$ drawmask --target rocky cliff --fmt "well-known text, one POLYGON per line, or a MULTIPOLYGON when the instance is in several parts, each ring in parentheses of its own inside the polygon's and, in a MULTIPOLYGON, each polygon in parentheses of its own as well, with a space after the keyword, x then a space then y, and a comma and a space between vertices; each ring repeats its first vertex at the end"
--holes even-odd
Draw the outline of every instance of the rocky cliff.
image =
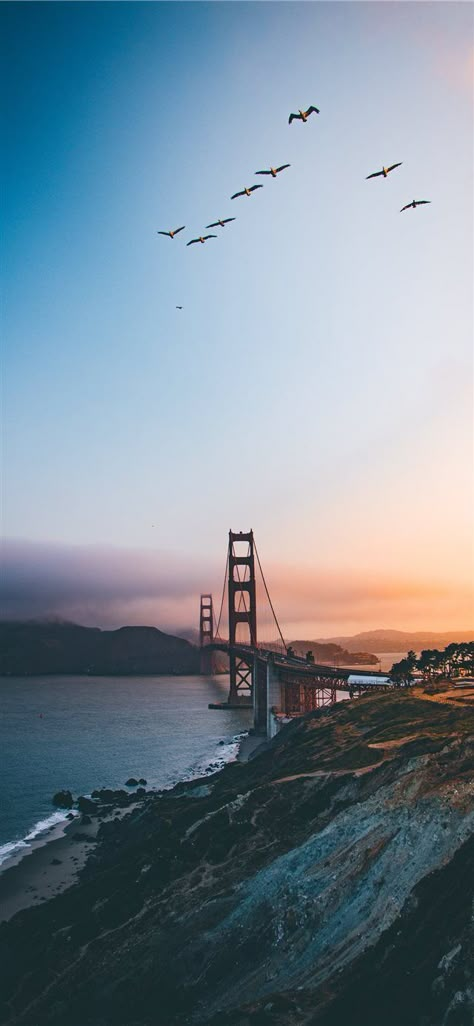
POLYGON ((159 795, 144 795, 124 820, 105 824, 79 884, 42 907, 20 913, 0 930, 0 961, 5 977, 3 1023, 66 1026, 204 1026, 470 1026, 474 1006, 471 910, 474 861, 473 828, 473 761, 474 715, 468 691, 429 696, 420 691, 364 697, 293 721, 264 751, 247 764, 232 764, 218 774, 159 795))

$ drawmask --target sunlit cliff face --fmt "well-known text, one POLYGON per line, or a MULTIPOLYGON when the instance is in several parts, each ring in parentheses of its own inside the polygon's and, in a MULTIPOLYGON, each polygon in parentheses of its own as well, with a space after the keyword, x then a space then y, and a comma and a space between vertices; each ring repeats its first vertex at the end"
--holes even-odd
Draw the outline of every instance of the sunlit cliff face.
MULTIPOLYGON (((220 603, 223 579, 223 566, 147 550, 120 550, 112 547, 43 545, 16 541, 5 544, 5 564, 1 588, 2 617, 16 619, 55 616, 92 626, 117 627, 126 624, 151 624, 170 631, 198 626, 200 592, 212 590, 216 609, 220 603)), ((467 582, 454 584, 433 575, 430 579, 393 573, 378 575, 349 567, 347 573, 316 566, 282 565, 267 560, 264 568, 269 589, 280 624, 287 637, 319 637, 381 627, 409 630, 434 630, 467 629, 472 621, 472 596, 467 582)), ((275 631, 261 581, 257 579, 259 635, 261 640, 273 640, 275 631)), ((223 626, 226 622, 226 605, 224 601, 223 626)))

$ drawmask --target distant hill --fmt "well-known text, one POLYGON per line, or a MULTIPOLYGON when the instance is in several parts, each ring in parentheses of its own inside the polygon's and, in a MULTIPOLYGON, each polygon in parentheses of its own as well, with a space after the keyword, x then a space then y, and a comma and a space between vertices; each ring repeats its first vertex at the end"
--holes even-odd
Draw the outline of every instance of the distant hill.
POLYGON ((465 630, 445 632, 430 632, 426 631, 412 632, 407 632, 390 629, 379 629, 359 633, 353 636, 344 636, 325 639, 318 639, 318 643, 342 645, 350 652, 355 652, 363 648, 379 653, 388 652, 406 653, 411 649, 418 652, 424 649, 443 649, 448 645, 455 642, 459 643, 474 640, 474 630, 465 630))
POLYGON ((312 651, 315 663, 334 665, 342 665, 346 664, 355 665, 374 665, 378 664, 378 660, 376 656, 367 651, 351 651, 333 642, 319 642, 307 640, 297 640, 291 642, 291 646, 297 655, 301 656, 305 656, 308 650, 312 651))
POLYGON ((101 675, 194 674, 199 672, 199 650, 187 641, 167 634, 153 627, 123 627, 114 631, 106 631, 55 620, 56 621, 0 622, 0 675, 81 674, 101 675))

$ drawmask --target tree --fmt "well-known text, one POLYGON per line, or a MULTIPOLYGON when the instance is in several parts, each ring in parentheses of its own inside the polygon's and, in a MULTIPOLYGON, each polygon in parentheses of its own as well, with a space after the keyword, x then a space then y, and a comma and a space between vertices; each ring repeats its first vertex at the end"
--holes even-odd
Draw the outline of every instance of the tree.
POLYGON ((413 671, 416 665, 416 654, 413 652, 409 652, 407 656, 398 662, 393 664, 388 678, 397 686, 409 686, 413 679, 413 671))
POLYGON ((314 663, 314 656, 312 651, 310 650, 309 649, 306 653, 306 661, 310 663, 314 663))
POLYGON ((417 665, 425 679, 432 680, 438 667, 437 657, 439 656, 438 650, 431 650, 427 649, 422 651, 417 665))

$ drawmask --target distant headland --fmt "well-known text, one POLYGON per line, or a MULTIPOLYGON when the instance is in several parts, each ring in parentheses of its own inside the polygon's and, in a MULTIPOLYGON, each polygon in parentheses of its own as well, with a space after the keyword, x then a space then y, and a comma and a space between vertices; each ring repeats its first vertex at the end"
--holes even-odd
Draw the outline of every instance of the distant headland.
POLYGON ((199 672, 199 649, 188 641, 165 633, 154 627, 125 627, 111 631, 58 621, 0 622, 0 676, 57 674, 89 675, 191 675, 199 672))
MULTIPOLYGON (((103 630, 97 627, 87 627, 59 619, 0 622, 0 676, 45 675, 53 674, 111 676, 158 675, 192 675, 200 672, 200 657, 197 631, 189 630, 179 636, 170 634, 152 626, 125 626, 115 630, 103 630)), ((311 650, 316 663, 332 665, 377 665, 379 652, 405 653, 411 649, 417 651, 472 639, 473 631, 412 633, 386 629, 370 631, 350 637, 313 640, 291 640, 291 646, 296 654, 305 656, 311 650)), ((227 656, 217 654, 216 672, 227 672, 227 656)))

